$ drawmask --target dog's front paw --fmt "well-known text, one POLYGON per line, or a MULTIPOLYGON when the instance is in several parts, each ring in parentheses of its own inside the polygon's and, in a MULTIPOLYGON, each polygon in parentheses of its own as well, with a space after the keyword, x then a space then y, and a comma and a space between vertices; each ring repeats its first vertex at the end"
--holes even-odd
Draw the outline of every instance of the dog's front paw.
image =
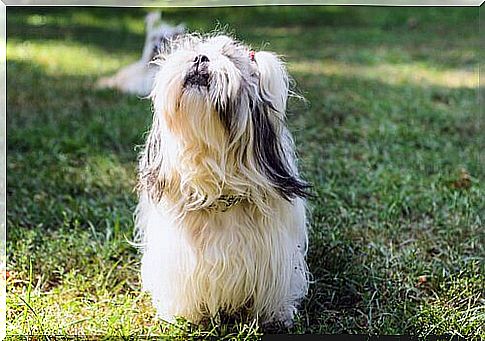
POLYGON ((292 305, 284 307, 274 316, 274 317, 270 322, 283 328, 286 329, 293 327, 294 323, 294 318, 297 311, 297 309, 292 305))

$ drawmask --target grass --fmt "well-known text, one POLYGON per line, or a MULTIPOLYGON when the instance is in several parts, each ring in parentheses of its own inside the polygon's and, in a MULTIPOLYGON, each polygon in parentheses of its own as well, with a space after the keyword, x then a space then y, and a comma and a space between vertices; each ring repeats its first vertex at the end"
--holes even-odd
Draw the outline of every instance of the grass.
MULTIPOLYGON (((484 255, 483 134, 481 134, 477 96, 478 74, 478 8, 257 7, 251 8, 166 9, 163 17, 174 23, 185 22, 189 29, 205 31, 224 26, 246 42, 285 55, 289 68, 308 104, 291 101, 289 124, 295 136, 304 175, 313 185, 316 197, 311 203, 311 232, 308 262, 314 278, 307 299, 303 302, 295 327, 281 332, 440 335, 458 335, 485 339, 484 255)), ((258 338, 263 331, 257 325, 229 324, 216 320, 204 329, 179 321, 173 325, 157 321, 147 295, 140 292, 139 255, 129 244, 133 229, 132 214, 136 201, 134 186, 137 149, 151 120, 150 102, 133 97, 91 88, 94 80, 138 58, 142 48, 144 10, 97 8, 9 8, 7 19, 8 237, 7 334, 62 334, 127 336, 160 335, 179 339, 216 337, 241 340, 258 338)))

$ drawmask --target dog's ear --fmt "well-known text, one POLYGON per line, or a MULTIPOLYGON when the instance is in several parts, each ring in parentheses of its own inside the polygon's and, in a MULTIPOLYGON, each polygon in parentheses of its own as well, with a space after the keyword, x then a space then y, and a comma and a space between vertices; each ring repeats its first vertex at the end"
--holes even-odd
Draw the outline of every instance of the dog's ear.
POLYGON ((286 106, 289 88, 289 80, 285 65, 277 55, 273 53, 264 51, 253 53, 251 56, 257 68, 259 76, 259 90, 263 101, 271 105, 278 115, 284 116, 286 110, 286 106))
POLYGON ((250 59, 256 64, 259 80, 259 99, 250 102, 253 124, 253 148, 255 160, 260 170, 268 179, 283 198, 290 200, 295 197, 308 197, 308 184, 299 178, 294 161, 294 156, 292 152, 292 140, 285 127, 285 118, 286 106, 289 89, 289 78, 284 64, 275 54, 265 51, 250 54, 250 59))

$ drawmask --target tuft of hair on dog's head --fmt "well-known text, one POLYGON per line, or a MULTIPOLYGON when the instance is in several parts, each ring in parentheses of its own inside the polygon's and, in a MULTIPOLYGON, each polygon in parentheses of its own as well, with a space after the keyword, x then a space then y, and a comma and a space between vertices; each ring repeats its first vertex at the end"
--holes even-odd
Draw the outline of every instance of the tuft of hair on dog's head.
POLYGON ((249 47, 226 35, 193 35, 186 34, 174 40, 155 62, 160 65, 151 94, 154 110, 154 122, 148 137, 140 165, 141 187, 147 189, 154 198, 159 198, 171 183, 187 196, 200 198, 194 201, 194 207, 207 205, 219 195, 227 192, 251 197, 266 197, 273 194, 288 200, 308 196, 308 184, 299 177, 296 165, 293 142, 285 123, 290 80, 284 63, 275 53, 263 51, 254 51, 249 47))

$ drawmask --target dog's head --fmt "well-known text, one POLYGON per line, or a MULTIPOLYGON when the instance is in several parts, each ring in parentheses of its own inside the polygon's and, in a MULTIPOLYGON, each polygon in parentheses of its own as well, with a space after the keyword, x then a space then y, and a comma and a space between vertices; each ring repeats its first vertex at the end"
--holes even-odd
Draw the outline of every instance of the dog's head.
MULTIPOLYGON (((225 35, 204 37, 187 35, 175 42, 172 47, 158 62, 160 66, 151 95, 155 111, 155 120, 160 120, 181 147, 182 159, 193 164, 187 168, 196 169, 199 175, 205 176, 218 193, 224 191, 223 186, 230 187, 233 192, 246 181, 252 183, 253 187, 271 190, 286 199, 306 195, 306 184, 299 179, 294 159, 292 140, 285 126, 285 114, 289 88, 289 79, 285 66, 275 54, 263 51, 257 52, 225 35)), ((211 194, 203 193, 207 198, 211 194)))

